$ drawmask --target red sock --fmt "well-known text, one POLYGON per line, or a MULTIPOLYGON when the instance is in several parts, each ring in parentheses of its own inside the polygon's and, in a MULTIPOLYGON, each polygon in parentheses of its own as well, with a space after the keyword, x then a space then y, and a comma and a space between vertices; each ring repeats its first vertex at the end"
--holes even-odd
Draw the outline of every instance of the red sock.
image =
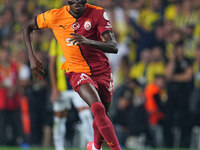
POLYGON ((115 133, 114 128, 111 122, 107 116, 105 110, 105 109, 102 103, 100 102, 94 102, 96 103, 92 104, 91 109, 94 116, 94 118, 96 125, 99 130, 101 134, 104 138, 111 149, 112 150, 121 150, 120 146, 115 133))
POLYGON ((94 119, 93 123, 94 135, 94 145, 96 149, 101 149, 104 139, 97 127, 95 119, 94 119))

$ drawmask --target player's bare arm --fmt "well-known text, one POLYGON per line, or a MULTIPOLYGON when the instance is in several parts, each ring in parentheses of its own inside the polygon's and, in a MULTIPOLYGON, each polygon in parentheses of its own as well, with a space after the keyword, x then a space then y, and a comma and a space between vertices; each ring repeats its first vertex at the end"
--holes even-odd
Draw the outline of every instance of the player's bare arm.
POLYGON ((104 34, 103 37, 105 41, 102 42, 89 39, 79 34, 70 34, 73 36, 70 41, 71 43, 72 41, 74 45, 75 44, 79 46, 81 45, 90 46, 91 46, 104 52, 109 53, 117 53, 118 51, 117 43, 115 38, 114 33, 110 32, 108 32, 104 34))
POLYGON ((33 19, 31 20, 27 23, 24 25, 23 30, 24 38, 26 46, 28 51, 28 55, 30 63, 30 65, 32 72, 36 79, 41 79, 42 77, 41 78, 41 73, 45 74, 44 73, 44 70, 42 64, 42 63, 36 56, 33 49, 31 41, 31 36, 30 36, 33 30, 37 30, 38 29, 36 25, 35 24, 35 20, 33 19))

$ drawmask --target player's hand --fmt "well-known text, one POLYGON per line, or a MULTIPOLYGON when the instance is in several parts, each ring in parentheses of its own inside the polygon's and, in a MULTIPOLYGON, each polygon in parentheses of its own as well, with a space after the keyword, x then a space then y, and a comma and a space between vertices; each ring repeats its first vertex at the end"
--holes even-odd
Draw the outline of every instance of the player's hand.
POLYGON ((77 46, 82 45, 88 46, 90 42, 90 40, 83 36, 79 34, 73 33, 69 34, 73 36, 72 37, 70 41, 71 43, 72 41, 73 45, 79 45, 77 46))
POLYGON ((52 89, 52 90, 50 98, 51 102, 56 102, 54 101, 58 100, 59 96, 60 98, 60 93, 58 89, 52 89))
POLYGON ((45 74, 44 69, 42 65, 42 62, 35 56, 31 58, 30 59, 30 67, 32 72, 36 79, 43 79, 43 76, 42 78, 41 73, 44 74, 44 72, 45 74))

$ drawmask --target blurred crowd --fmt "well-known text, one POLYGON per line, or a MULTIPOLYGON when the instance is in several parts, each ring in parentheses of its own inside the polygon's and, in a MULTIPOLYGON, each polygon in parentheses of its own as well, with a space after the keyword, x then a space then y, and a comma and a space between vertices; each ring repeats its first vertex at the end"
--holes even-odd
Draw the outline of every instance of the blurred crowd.
MULTIPOLYGON (((106 11, 109 17, 119 45, 119 51, 117 55, 111 54, 107 55, 110 61, 113 73, 114 83, 113 101, 111 107, 110 116, 115 128, 120 143, 122 147, 130 148, 153 147, 200 148, 200 57, 200 0, 92 0, 88 0, 89 3, 103 7, 106 11)), ((37 56, 41 58, 45 69, 44 80, 35 80, 30 71, 29 64, 22 31, 23 26, 29 19, 34 17, 38 14, 53 8, 59 8, 66 4, 67 0, 0 0, 0 145, 22 145, 25 143, 35 146, 52 146, 51 132, 52 124, 52 105, 49 99, 50 89, 48 70, 48 52, 51 39, 54 38, 51 30, 47 30, 32 33, 33 46, 37 56)), ((77 112, 73 110, 71 116, 72 120, 71 125, 67 130, 72 131, 74 122, 78 122, 72 114, 77 112)), ((73 133, 68 132, 68 139, 72 139, 73 133)))

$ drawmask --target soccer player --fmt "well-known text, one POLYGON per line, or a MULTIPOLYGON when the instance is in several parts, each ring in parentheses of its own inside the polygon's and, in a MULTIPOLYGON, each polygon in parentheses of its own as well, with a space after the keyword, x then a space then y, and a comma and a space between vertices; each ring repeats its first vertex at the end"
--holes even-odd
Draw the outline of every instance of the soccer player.
POLYGON ((50 98, 53 103, 54 118, 53 131, 53 136, 55 148, 57 150, 65 150, 64 143, 65 143, 66 125, 68 114, 68 112, 71 108, 71 102, 73 103, 77 110, 81 123, 76 126, 78 129, 81 128, 79 138, 80 138, 79 143, 79 147, 81 148, 85 147, 86 142, 93 140, 93 133, 92 126, 93 118, 88 106, 80 97, 77 93, 72 90, 70 86, 68 86, 68 83, 64 74, 64 71, 60 69, 61 66, 64 61, 65 60, 61 49, 58 43, 54 37, 51 41, 50 45, 49 54, 49 67, 50 79, 52 87, 51 97, 50 98))
POLYGON ((45 28, 51 28, 53 31, 63 52, 66 61, 63 63, 62 68, 66 71, 66 75, 73 88, 90 107, 94 117, 93 125, 94 133, 94 142, 88 143, 87 148, 89 150, 101 149, 104 139, 112 150, 119 150, 120 146, 115 133, 112 123, 106 114, 108 111, 112 96, 112 82, 111 69, 107 58, 104 53, 117 53, 118 51, 117 44, 108 18, 105 11, 102 8, 87 4, 85 0, 68 0, 69 5, 67 5, 59 9, 53 9, 39 15, 34 19, 30 20, 24 27, 24 35, 26 46, 27 46, 31 69, 34 75, 37 79, 41 79, 41 73, 44 73, 43 67, 41 61, 36 56, 32 47, 30 35, 32 31, 45 28))

